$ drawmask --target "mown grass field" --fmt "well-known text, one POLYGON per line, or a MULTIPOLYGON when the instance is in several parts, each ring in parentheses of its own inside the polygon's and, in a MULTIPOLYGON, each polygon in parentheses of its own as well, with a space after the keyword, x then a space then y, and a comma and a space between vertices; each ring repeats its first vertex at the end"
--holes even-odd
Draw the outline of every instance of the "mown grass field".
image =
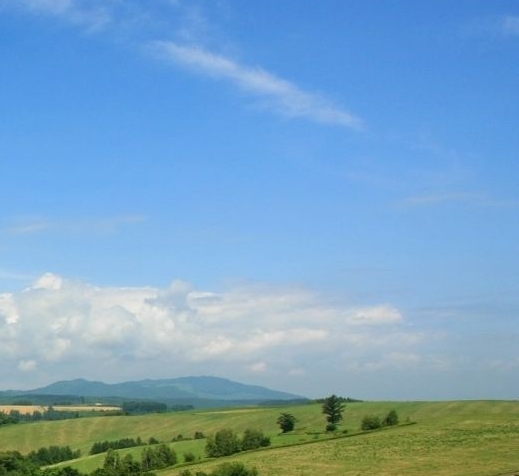
MULTIPOLYGON (((344 423, 339 428, 348 430, 346 436, 332 439, 323 432, 325 424, 320 405, 313 404, 288 407, 182 412, 142 416, 94 417, 62 421, 22 424, 0 428, 0 448, 4 450, 17 450, 23 453, 49 445, 68 445, 73 449, 80 449, 85 457, 71 464, 83 471, 91 471, 103 463, 104 455, 88 457, 88 451, 94 442, 139 436, 145 441, 151 436, 167 443, 179 435, 191 438, 197 430, 207 435, 225 427, 241 432, 247 428, 260 428, 272 438, 272 447, 258 451, 243 453, 223 459, 203 461, 192 467, 193 473, 198 469, 206 471, 225 460, 236 460, 258 468, 260 476, 308 476, 318 474, 322 476, 362 475, 366 474, 424 476, 489 476, 519 473, 519 401, 461 401, 457 402, 367 402, 348 404, 344 413, 344 423), (408 421, 417 423, 358 435, 361 419, 367 414, 385 415, 392 409, 396 409, 402 423, 408 421), (293 413, 299 419, 294 434, 281 436, 275 421, 281 412, 293 413)), ((170 443, 182 462, 184 452, 190 451, 204 459, 205 440, 189 440, 170 443)), ((162 476, 177 476, 183 467, 175 467, 158 472, 162 476)), ((131 452, 139 459, 142 447, 120 451, 131 452)))

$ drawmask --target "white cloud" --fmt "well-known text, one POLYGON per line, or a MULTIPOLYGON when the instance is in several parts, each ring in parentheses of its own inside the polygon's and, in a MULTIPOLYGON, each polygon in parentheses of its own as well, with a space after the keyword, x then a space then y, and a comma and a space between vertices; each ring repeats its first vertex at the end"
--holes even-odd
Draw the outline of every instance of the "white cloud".
POLYGON ((260 362, 258 362, 254 363, 248 367, 252 372, 263 373, 267 371, 268 366, 266 362, 262 361, 260 362))
MULTIPOLYGON (((421 321, 431 321, 433 317, 409 322, 400 309, 390 304, 355 306, 338 301, 336 296, 327 297, 307 289, 293 286, 241 285, 220 292, 201 290, 185 282, 175 281, 167 288, 145 287, 101 287, 47 273, 19 292, 0 293, 0 355, 5 383, 19 381, 26 388, 56 380, 81 377, 111 382, 133 379, 171 377, 196 374, 218 375, 316 397, 328 390, 351 396, 361 388, 368 389, 379 382, 374 394, 383 399, 395 394, 409 398, 420 395, 420 384, 412 379, 426 380, 426 375, 433 374, 440 380, 445 373, 453 375, 473 366, 471 344, 458 335, 455 340, 446 332, 427 331, 421 321), (400 388, 403 376, 410 379, 408 389, 400 388)), ((507 352, 495 353, 495 344, 485 365, 480 355, 480 364, 502 369, 507 352)), ((515 367, 501 371, 515 373, 515 367)))
POLYGON ((63 283, 63 279, 59 276, 52 273, 46 273, 38 279, 36 281, 32 286, 33 289, 38 289, 57 290, 61 289, 63 283))
POLYGON ((237 86, 242 90, 266 101, 266 105, 272 110, 289 117, 303 118, 322 123, 343 126, 354 129, 362 129, 362 120, 350 113, 328 102, 318 95, 301 89, 293 83, 278 77, 263 69, 244 66, 233 60, 198 47, 182 45, 169 41, 155 41, 150 44, 153 51, 161 57, 202 74, 225 80, 237 86))
POLYGON ((19 292, 0 294, 0 354, 4 362, 25 371, 37 368, 58 375, 70 366, 76 372, 86 368, 99 379, 112 379, 113 365, 121 369, 129 358, 135 365, 135 378, 144 377, 137 372, 147 366, 151 358, 160 374, 181 374, 200 365, 209 365, 222 370, 237 366, 267 375, 272 369, 296 376, 305 368, 304 361, 317 356, 321 359, 333 358, 346 352, 365 354, 376 348, 387 348, 389 352, 401 348, 413 347, 415 343, 403 329, 396 329, 389 339, 387 325, 399 326, 404 318, 395 307, 386 305, 358 308, 330 304, 326 299, 308 290, 295 287, 277 288, 269 286, 241 286, 220 293, 197 290, 189 284, 179 281, 164 289, 148 287, 99 287, 47 273, 34 281, 33 285, 19 292), (348 345, 348 339, 357 341, 357 346, 348 345), (385 331, 377 338, 381 325, 385 331))
POLYGON ((109 6, 114 3, 113 0, 104 0, 103 2, 96 0, 87 2, 78 0, 6 0, 3 6, 9 6, 13 8, 25 9, 35 14, 42 14, 55 16, 63 19, 70 23, 78 25, 84 26, 90 29, 98 29, 111 22, 112 18, 109 6))
POLYGON ((519 16, 512 14, 506 14, 504 15, 492 15, 474 18, 466 23, 463 28, 462 31, 470 36, 481 37, 479 36, 492 37, 498 37, 505 38, 519 35, 519 16))
POLYGON ((502 30, 505 35, 519 35, 519 16, 509 15, 507 15, 503 18, 502 23, 502 30))
POLYGON ((21 360, 18 365, 18 369, 23 372, 31 372, 37 369, 37 365, 36 361, 32 360, 21 360))
POLYGON ((350 324, 357 325, 379 325, 399 323, 403 321, 403 318, 399 310, 392 306, 388 305, 384 305, 380 306, 366 307, 353 309, 349 314, 347 320, 350 324))
MULTIPOLYGON (((172 41, 159 41, 147 43, 154 53, 178 65, 192 69, 199 73, 229 82, 248 94, 260 99, 263 107, 287 117, 308 119, 315 122, 346 127, 352 129, 361 129, 364 123, 360 118, 327 100, 318 94, 306 91, 294 83, 273 74, 260 67, 249 67, 222 55, 216 54, 201 47, 182 45, 172 41)), ((44 14, 59 18, 66 22, 92 31, 109 29, 119 33, 126 38, 132 38, 132 29, 149 27, 152 32, 159 23, 167 23, 169 32, 192 42, 200 29, 205 30, 210 23, 197 7, 173 1, 165 2, 160 6, 175 8, 170 13, 171 18, 167 19, 161 8, 133 0, 123 2, 116 0, 4 0, 4 7, 26 10, 34 14, 44 14)), ((19 228, 18 232, 31 232, 32 228, 19 228)), ((137 37, 147 37, 146 33, 138 32, 137 37)))
POLYGON ((0 231, 9 235, 32 235, 44 233, 57 232, 61 234, 82 234, 86 233, 95 234, 110 234, 115 233, 124 227, 137 225, 142 223, 146 220, 145 216, 134 214, 136 215, 125 215, 102 218, 81 220, 75 219, 57 221, 53 221, 41 218, 25 218, 21 217, 12 219, 10 224, 1 229, 0 231))
POLYGON ((450 193, 434 193, 411 196, 399 202, 397 205, 411 208, 428 207, 453 204, 468 205, 490 208, 518 208, 519 202, 513 199, 500 199, 489 196, 483 193, 463 192, 452 192, 450 193))

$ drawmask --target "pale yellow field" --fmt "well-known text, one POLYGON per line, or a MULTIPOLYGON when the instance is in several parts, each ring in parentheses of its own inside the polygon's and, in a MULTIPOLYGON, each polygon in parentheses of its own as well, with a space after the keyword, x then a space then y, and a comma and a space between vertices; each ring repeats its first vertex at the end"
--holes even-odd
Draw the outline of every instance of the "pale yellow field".
POLYGON ((37 411, 42 412, 46 410, 46 407, 31 405, 0 405, 0 412, 7 413, 13 411, 17 411, 21 414, 31 414, 37 411))
MULTIPOLYGON (((53 406, 53 409, 57 411, 69 411, 73 412, 94 411, 117 411, 122 409, 116 406, 87 405, 79 405, 73 406, 59 405, 57 406, 53 406)), ((7 413, 14 410, 20 412, 20 414, 31 414, 35 412, 42 412, 47 411, 48 407, 47 406, 29 405, 0 405, 0 412, 7 413)))

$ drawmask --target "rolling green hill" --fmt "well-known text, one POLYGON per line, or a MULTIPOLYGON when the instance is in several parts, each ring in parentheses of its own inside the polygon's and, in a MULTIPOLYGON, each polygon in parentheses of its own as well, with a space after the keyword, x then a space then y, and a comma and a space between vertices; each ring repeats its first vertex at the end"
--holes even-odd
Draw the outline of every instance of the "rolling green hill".
MULTIPOLYGON (((85 457, 94 441, 98 441, 140 436, 145 441, 151 437, 167 442, 178 436, 192 437, 197 430, 207 435, 225 427, 242 433, 246 428, 260 428, 272 438, 272 447, 259 451, 243 453, 224 459, 241 461, 249 466, 256 465, 261 476, 308 476, 317 474, 335 476, 364 474, 426 476, 430 475, 489 476, 519 472, 519 401, 459 401, 454 402, 365 402, 348 404, 344 413, 344 422, 340 427, 339 438, 331 438, 323 432, 325 424, 320 405, 311 404, 277 407, 256 407, 206 410, 138 416, 96 417, 62 421, 21 424, 0 428, 0 447, 4 450, 18 450, 24 453, 49 445, 70 445, 72 449, 80 449, 85 457), (391 409, 396 409, 403 424, 408 421, 417 423, 358 435, 361 419, 368 414, 383 416, 391 409), (289 435, 279 435, 276 419, 281 412, 291 412, 298 420, 295 432, 289 435), (344 428, 348 432, 342 437, 344 428)), ((190 440, 170 443, 177 453, 181 462, 184 451, 192 451, 195 455, 203 457, 205 440, 190 440)), ((103 454, 74 462, 73 466, 84 471, 90 471, 102 464, 103 454)), ((195 468, 206 471, 224 460, 218 459, 199 463, 195 468)), ((159 472, 160 476, 177 476, 182 468, 176 467, 159 472)), ((142 448, 123 450, 139 457, 142 448)))

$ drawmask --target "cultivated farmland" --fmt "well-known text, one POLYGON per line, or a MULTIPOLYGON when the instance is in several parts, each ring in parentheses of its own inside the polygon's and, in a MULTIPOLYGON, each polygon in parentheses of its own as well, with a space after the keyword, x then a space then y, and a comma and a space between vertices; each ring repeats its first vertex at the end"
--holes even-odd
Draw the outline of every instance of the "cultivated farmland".
MULTIPOLYGON (((106 411, 108 412, 119 411, 122 409, 116 406, 100 405, 56 405, 51 407, 56 411, 73 412, 101 412, 106 411)), ((0 405, 0 411, 7 414, 12 411, 18 412, 21 414, 32 414, 35 412, 43 412, 48 410, 49 406, 33 405, 0 405)))

